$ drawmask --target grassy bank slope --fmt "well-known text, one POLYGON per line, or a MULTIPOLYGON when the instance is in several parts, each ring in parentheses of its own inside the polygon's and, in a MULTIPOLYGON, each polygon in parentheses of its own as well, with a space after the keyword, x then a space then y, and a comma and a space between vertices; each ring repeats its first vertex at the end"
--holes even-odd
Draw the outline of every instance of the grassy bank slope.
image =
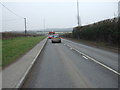
POLYGON ((29 50, 39 42, 45 38, 44 36, 39 36, 37 37, 18 37, 11 39, 3 40, 2 43, 2 66, 5 66, 13 62, 14 61, 29 50))

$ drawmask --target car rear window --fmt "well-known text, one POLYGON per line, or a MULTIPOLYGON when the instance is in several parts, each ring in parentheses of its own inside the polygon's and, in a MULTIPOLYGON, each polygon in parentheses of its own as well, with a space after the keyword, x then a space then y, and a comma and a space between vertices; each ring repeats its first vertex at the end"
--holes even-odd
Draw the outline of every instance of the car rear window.
POLYGON ((53 37, 53 35, 50 35, 50 37, 53 37))
POLYGON ((54 35, 55 38, 60 37, 59 35, 54 35))

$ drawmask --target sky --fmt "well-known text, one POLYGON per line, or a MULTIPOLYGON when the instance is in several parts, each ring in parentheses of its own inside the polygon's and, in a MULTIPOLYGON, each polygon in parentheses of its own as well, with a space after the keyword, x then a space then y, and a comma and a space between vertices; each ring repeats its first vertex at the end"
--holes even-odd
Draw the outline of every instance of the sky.
MULTIPOLYGON (((30 30, 40 30, 50 28, 72 28, 76 26, 77 26, 77 6, 76 2, 77 0, 58 0, 57 1, 53 0, 23 0, 3 0, 5 1, 1 3, 6 7, 3 7, 0 3, 0 13, 2 9, 2 12, 0 20, 2 20, 2 25, 0 22, 0 27, 2 27, 2 31, 23 31, 24 29, 24 18, 28 19, 27 20, 27 29, 30 30), (4 8, 7 7, 8 9, 4 8), (8 11, 11 10, 12 12, 8 11)), ((82 26, 100 21, 106 19, 112 18, 118 14, 118 1, 120 0, 79 0, 77 1, 79 1, 79 12, 81 24, 82 26)))

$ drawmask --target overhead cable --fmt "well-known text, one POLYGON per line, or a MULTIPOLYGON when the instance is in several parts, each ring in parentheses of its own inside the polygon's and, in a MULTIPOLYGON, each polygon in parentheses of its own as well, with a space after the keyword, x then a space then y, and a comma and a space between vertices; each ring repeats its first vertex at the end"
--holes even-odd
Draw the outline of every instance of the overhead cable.
POLYGON ((9 11, 18 17, 22 18, 24 18, 15 13, 3 4, 0 2, 0 4, 4 7, 9 11))

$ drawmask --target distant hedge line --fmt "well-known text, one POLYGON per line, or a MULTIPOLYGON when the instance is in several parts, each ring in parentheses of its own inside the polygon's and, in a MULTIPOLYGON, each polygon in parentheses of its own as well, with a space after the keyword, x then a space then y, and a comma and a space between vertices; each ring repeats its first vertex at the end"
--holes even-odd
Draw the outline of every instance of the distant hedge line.
POLYGON ((72 34, 67 34, 63 36, 68 37, 70 37, 78 39, 83 39, 87 40, 100 41, 109 43, 118 44, 120 41, 117 40, 119 40, 120 30, 120 29, 118 29, 120 26, 120 19, 119 19, 118 23, 115 17, 114 19, 110 19, 98 22, 99 23, 96 23, 84 26, 78 27, 73 28, 73 30, 72 34))
POLYGON ((2 35, 2 39, 9 39, 17 37, 32 37, 41 36, 39 35, 33 34, 29 34, 17 33, 5 32, 3 32, 2 35))

